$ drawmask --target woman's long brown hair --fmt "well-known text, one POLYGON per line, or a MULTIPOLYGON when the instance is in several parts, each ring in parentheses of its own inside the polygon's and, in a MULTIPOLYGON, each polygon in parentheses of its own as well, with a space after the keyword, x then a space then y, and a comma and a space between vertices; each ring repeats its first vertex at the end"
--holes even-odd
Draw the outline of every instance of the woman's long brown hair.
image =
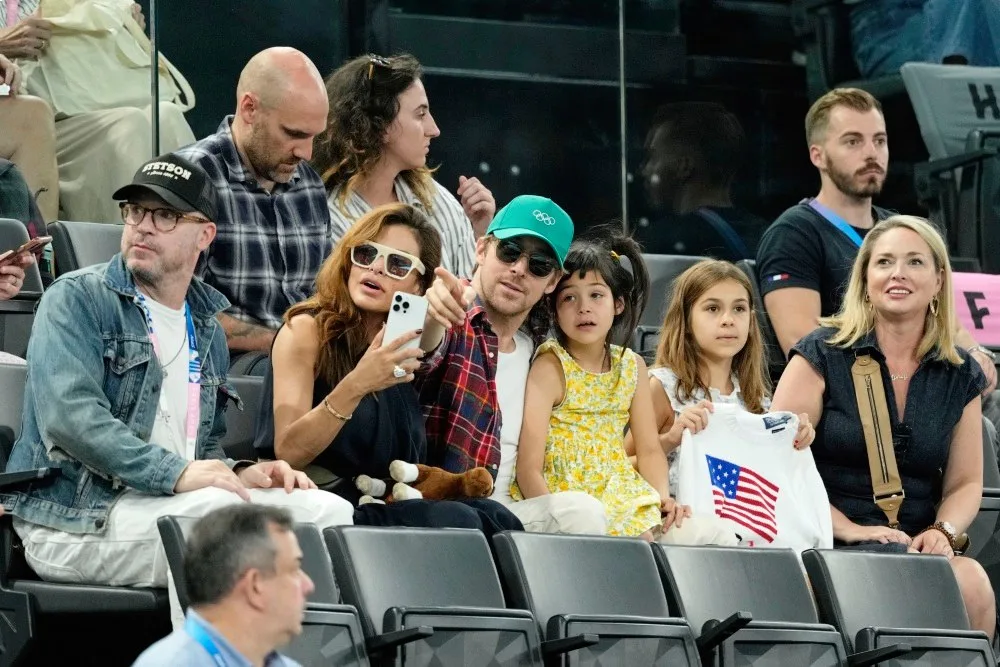
POLYGON ((389 204, 374 209, 356 221, 333 249, 317 274, 315 295, 291 307, 283 317, 286 323, 299 314, 309 314, 314 317, 319 333, 319 353, 314 377, 323 379, 332 387, 339 383, 357 364, 369 345, 362 319, 362 313, 353 302, 348 289, 348 280, 352 265, 350 254, 353 247, 376 239, 383 229, 391 225, 401 225, 412 229, 418 238, 420 249, 420 258, 426 271, 420 278, 420 286, 426 291, 434 279, 434 270, 441 264, 441 242, 439 233, 419 210, 405 204, 389 204))
POLYGON ((705 260, 691 267, 675 280, 670 304, 663 322, 654 367, 668 367, 677 377, 677 398, 682 401, 690 400, 698 388, 708 395, 710 390, 699 374, 700 350, 690 329, 690 317, 693 306, 702 295, 718 283, 728 280, 736 281, 746 290, 751 310, 747 344, 733 357, 732 368, 738 380, 742 399, 747 410, 754 413, 763 413, 763 401, 770 393, 769 379, 765 371, 765 353, 756 313, 761 305, 754 302, 750 283, 745 273, 729 261, 705 260))

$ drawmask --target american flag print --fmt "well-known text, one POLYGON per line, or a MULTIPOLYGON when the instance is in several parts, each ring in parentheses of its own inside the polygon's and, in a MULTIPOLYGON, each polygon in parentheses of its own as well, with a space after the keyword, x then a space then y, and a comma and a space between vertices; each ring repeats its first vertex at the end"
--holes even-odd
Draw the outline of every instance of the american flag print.
POLYGON ((779 487, 749 468, 732 463, 706 454, 712 486, 716 514, 721 518, 728 519, 755 532, 769 543, 773 542, 778 533, 775 511, 779 487))

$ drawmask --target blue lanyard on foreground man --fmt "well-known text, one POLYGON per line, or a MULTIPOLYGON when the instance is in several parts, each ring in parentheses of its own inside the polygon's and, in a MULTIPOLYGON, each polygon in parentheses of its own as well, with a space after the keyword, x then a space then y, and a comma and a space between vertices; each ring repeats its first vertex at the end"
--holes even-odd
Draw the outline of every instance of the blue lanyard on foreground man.
POLYGON ((808 204, 823 217, 842 232, 846 236, 859 248, 862 246, 862 238, 854 228, 841 217, 829 208, 821 204, 815 198, 808 201, 808 204))
POLYGON ((194 617, 188 616, 185 623, 185 630, 197 643, 203 647, 218 667, 227 667, 227 662, 220 649, 212 638, 208 633, 194 617))
MULTIPOLYGON (((194 460, 196 453, 196 447, 200 417, 200 397, 201 363, 197 347, 197 341, 190 308, 185 300, 185 315, 189 356, 188 365, 188 387, 187 416, 185 434, 185 459, 194 460)), ((151 313, 142 294, 137 292, 137 302, 144 313, 148 330, 150 341, 158 358, 160 357, 160 347, 158 338, 155 332, 151 313)), ((165 391, 161 389, 159 400, 160 407, 164 414, 169 414, 165 391)))

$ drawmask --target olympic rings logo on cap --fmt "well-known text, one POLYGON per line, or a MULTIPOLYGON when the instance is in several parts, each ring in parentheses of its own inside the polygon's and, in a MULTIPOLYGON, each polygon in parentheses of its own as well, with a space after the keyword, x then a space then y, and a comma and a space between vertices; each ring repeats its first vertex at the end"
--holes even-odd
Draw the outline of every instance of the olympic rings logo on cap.
POLYGON ((552 216, 537 209, 533 211, 534 218, 544 224, 548 226, 554 225, 556 221, 552 216))

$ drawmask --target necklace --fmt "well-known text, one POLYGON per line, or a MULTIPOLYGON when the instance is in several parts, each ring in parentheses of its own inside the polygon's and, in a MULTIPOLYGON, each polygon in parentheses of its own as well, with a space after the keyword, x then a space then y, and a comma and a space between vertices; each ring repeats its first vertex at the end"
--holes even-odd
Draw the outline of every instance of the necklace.
POLYGON ((902 380, 906 380, 910 378, 910 374, 890 374, 891 380, 894 381, 902 380))
POLYGON ((176 361, 180 354, 187 346, 187 340, 185 337, 182 341, 181 347, 178 350, 168 362, 164 363, 161 360, 161 366, 163 373, 165 379, 168 375, 167 368, 176 361))

